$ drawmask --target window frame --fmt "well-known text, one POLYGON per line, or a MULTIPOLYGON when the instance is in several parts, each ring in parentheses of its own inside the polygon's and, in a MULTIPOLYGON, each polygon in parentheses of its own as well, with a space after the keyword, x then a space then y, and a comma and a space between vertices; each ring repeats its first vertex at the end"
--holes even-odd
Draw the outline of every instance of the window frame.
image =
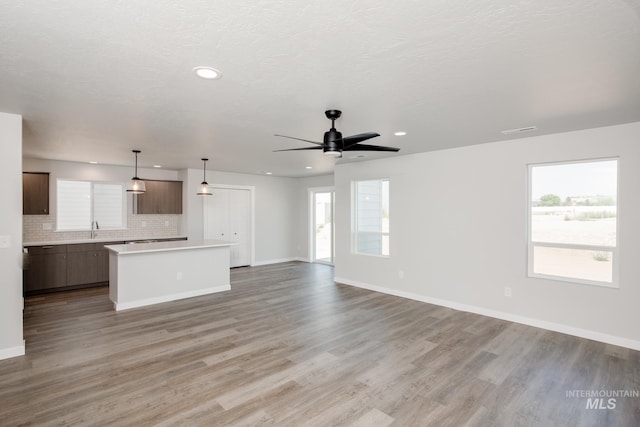
POLYGON ((100 226, 100 230, 126 230, 128 225, 127 220, 127 204, 126 184, 121 182, 107 181, 96 181, 81 179, 57 178, 56 181, 56 232, 78 232, 91 231, 91 223, 96 219, 95 208, 95 192, 94 190, 96 185, 116 185, 120 186, 122 190, 121 195, 122 199, 121 200, 121 222, 120 226, 111 227, 107 226, 100 226), (62 182, 78 182, 89 183, 90 187, 90 215, 88 227, 78 228, 60 228, 60 207, 59 183, 62 182))
POLYGON ((569 283, 619 289, 619 248, 620 226, 620 204, 619 200, 620 188, 620 166, 621 162, 619 157, 600 157, 596 158, 535 163, 527 164, 527 245, 527 277, 551 280, 569 283), (532 237, 533 228, 532 223, 532 201, 533 185, 532 172, 535 167, 605 162, 606 161, 616 161, 616 241, 615 246, 607 246, 569 243, 541 242, 533 242, 532 237), (571 249, 610 252, 612 257, 612 269, 611 282, 592 280, 574 277, 554 275, 534 272, 534 251, 535 247, 547 247, 563 249, 571 249))
MULTIPOLYGON (((352 240, 351 245, 353 254, 383 258, 391 258, 391 253, 390 240, 391 230, 390 215, 391 181, 387 176, 382 178, 368 178, 353 180, 351 185, 352 189, 352 240), (389 207, 388 211, 389 217, 389 228, 387 232, 360 232, 358 229, 358 182, 372 181, 387 182, 388 190, 389 207), (360 252, 358 243, 359 241, 358 236, 365 235, 372 235, 381 236, 381 240, 386 236, 388 240, 389 249, 387 254, 377 253, 360 252)), ((383 210, 381 206, 381 211, 383 210)))

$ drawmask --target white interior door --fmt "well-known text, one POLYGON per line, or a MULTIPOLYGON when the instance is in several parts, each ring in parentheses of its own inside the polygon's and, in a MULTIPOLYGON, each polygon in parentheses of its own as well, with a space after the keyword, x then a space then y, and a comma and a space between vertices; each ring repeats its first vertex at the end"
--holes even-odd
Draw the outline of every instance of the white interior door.
POLYGON ((237 244, 231 247, 231 254, 232 266, 245 266, 250 264, 250 204, 251 202, 249 190, 236 189, 228 190, 229 218, 229 240, 237 244))
POLYGON ((213 195, 205 198, 204 209, 204 238, 228 241, 237 243, 230 248, 231 257, 230 262, 231 267, 251 265, 251 191, 247 189, 223 188, 213 187, 213 195))
POLYGON ((204 239, 228 240, 228 224, 229 212, 228 195, 225 190, 216 189, 214 196, 207 196, 204 198, 205 204, 204 215, 204 239))

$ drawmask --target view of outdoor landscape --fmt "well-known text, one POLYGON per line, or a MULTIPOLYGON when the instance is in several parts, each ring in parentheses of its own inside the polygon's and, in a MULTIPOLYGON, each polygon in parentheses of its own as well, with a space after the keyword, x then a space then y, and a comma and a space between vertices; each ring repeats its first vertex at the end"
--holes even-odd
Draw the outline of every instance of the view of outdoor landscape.
POLYGON ((616 251, 617 215, 617 159, 587 162, 531 166, 530 246, 532 251, 533 266, 531 273, 609 283, 613 282, 613 264, 616 251))

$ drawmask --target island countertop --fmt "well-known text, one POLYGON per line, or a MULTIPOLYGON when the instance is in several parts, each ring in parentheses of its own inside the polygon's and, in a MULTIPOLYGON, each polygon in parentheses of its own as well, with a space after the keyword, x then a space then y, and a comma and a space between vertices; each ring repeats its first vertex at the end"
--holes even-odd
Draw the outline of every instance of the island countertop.
POLYGON ((105 248, 119 256, 144 253, 174 251, 230 246, 234 245, 237 243, 219 240, 208 239, 206 240, 188 240, 161 242, 142 243, 111 245, 104 246, 105 248))

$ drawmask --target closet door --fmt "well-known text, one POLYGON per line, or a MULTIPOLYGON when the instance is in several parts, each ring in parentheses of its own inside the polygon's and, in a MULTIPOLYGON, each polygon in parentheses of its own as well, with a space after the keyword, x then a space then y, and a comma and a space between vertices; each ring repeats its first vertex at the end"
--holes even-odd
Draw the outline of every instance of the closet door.
POLYGON ((229 241, 229 234, 228 230, 229 218, 229 189, 213 189, 213 196, 205 196, 205 217, 204 238, 229 241))
POLYGON ((250 255, 250 217, 251 209, 250 190, 234 189, 229 191, 229 236, 229 240, 237 244, 231 247, 231 266, 233 267, 249 265, 251 260, 250 255))
POLYGON ((213 187, 213 195, 205 198, 204 238, 229 241, 237 244, 230 247, 230 266, 234 267, 251 265, 251 190, 239 189, 219 188, 213 187))

